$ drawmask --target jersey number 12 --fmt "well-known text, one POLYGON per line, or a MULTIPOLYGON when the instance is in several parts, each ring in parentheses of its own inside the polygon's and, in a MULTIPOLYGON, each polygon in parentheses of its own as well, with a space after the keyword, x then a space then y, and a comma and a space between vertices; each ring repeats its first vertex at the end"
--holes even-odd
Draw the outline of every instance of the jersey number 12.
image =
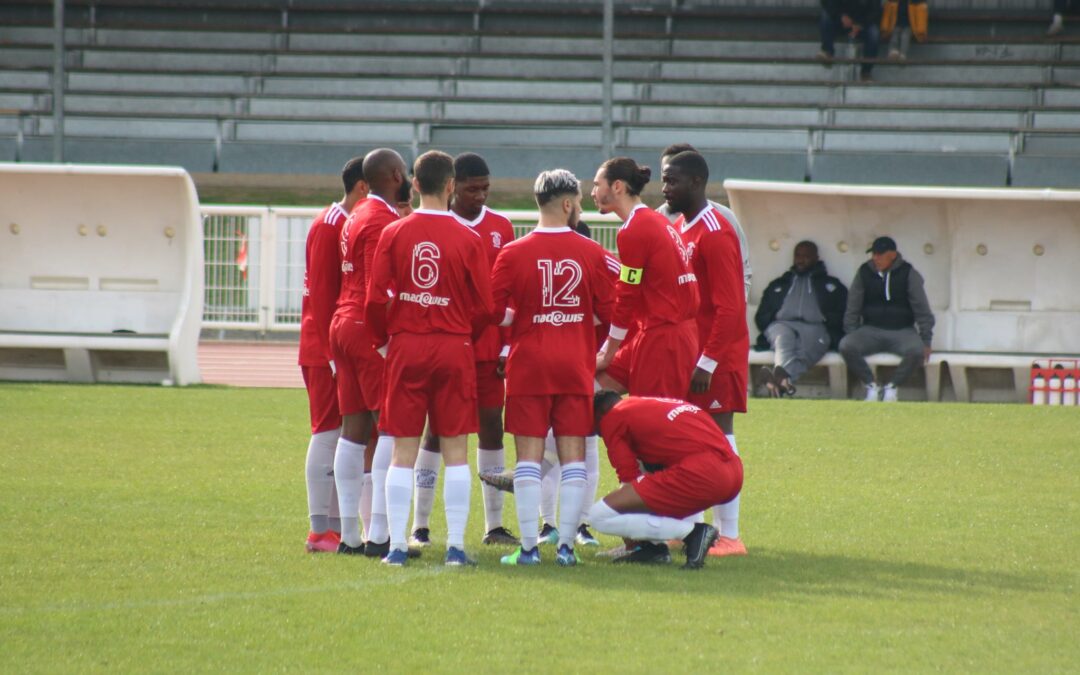
POLYGON ((537 264, 541 274, 542 296, 542 303, 544 307, 579 307, 581 303, 580 298, 575 292, 583 277, 582 268, 576 260, 566 259, 555 261, 548 259, 539 259, 537 264), (556 290, 556 283, 560 284, 556 290))

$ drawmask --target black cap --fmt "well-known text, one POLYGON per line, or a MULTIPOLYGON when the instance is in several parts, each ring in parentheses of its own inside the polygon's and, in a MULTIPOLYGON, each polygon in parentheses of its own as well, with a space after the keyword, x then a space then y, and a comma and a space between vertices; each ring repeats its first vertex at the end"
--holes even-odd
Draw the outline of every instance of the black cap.
POLYGON ((889 251, 896 251, 897 247, 896 242, 891 237, 883 236, 875 239, 872 244, 871 247, 866 250, 866 253, 880 254, 889 251))

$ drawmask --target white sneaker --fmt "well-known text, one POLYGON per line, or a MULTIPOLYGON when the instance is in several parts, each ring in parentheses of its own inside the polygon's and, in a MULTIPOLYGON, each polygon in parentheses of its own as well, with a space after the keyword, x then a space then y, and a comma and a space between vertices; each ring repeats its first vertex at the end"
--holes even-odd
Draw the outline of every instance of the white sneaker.
POLYGON ((1047 36, 1054 36, 1059 34, 1064 30, 1063 16, 1060 14, 1054 14, 1053 19, 1047 31, 1047 36))
POLYGON ((866 395, 864 401, 871 402, 878 402, 880 399, 881 388, 875 383, 866 384, 866 395))
POLYGON ((895 385, 890 383, 884 386, 882 398, 883 402, 898 402, 898 391, 895 385))

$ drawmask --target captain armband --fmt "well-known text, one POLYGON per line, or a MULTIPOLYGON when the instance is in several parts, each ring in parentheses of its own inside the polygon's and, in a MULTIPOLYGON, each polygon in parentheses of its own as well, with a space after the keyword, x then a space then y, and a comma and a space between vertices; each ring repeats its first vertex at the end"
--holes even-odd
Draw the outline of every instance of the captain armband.
POLYGON ((638 285, 641 283, 643 272, 643 268, 632 268, 622 264, 620 272, 620 280, 631 285, 638 285))

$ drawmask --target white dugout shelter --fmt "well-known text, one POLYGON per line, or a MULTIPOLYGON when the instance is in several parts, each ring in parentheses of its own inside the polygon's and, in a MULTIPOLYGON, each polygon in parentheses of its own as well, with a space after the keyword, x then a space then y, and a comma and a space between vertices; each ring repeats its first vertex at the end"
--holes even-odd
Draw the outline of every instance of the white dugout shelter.
POLYGON ((189 174, 178 168, 0 163, 0 379, 94 382, 161 382, 166 379, 181 385, 199 382, 197 347, 203 303, 203 238, 197 195, 189 174))
MULTIPOLYGON (((888 235, 895 239, 901 254, 923 275, 936 322, 933 345, 935 352, 926 370, 926 399, 939 398, 941 366, 948 366, 957 400, 1027 400, 1030 368, 1035 358, 1080 355, 1080 190, 980 189, 813 184, 728 180, 723 183, 733 208, 748 234, 755 277, 747 308, 753 338, 758 334, 752 319, 766 284, 791 266, 794 245, 805 238, 814 241, 831 274, 847 284, 867 257, 866 250, 877 236, 888 235)), ((822 363, 829 368, 835 397, 846 397, 846 376, 840 356, 830 353, 822 363)), ((753 362, 772 363, 771 354, 750 354, 753 362)), ((872 365, 896 365, 893 356, 870 361, 872 365)))

